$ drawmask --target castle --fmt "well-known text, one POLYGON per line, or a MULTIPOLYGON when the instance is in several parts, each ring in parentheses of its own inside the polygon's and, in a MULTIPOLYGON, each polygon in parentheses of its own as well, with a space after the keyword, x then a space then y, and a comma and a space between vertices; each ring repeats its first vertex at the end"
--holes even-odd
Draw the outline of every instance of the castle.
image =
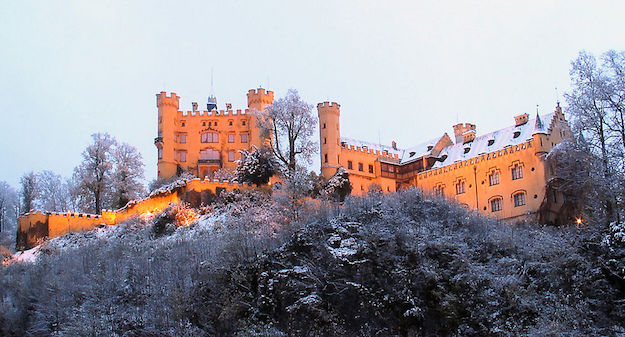
MULTIPOLYGON (((375 186, 386 192, 394 192, 401 188, 413 186, 433 194, 455 200, 469 208, 504 219, 538 218, 542 223, 553 221, 564 200, 560 192, 547 190, 547 183, 552 176, 552 168, 546 163, 546 156, 555 145, 572 135, 559 103, 553 113, 531 117, 527 114, 515 116, 513 125, 477 137, 475 124, 454 124, 454 140, 446 134, 409 148, 400 149, 395 142, 389 146, 340 137, 340 104, 325 102, 317 104, 319 121, 321 175, 328 180, 341 167, 346 168, 353 188, 352 193, 358 195, 366 193, 375 186)), ((192 172, 197 178, 165 190, 157 190, 143 200, 132 202, 118 210, 103 210, 100 215, 68 212, 60 213, 33 211, 23 215, 18 219, 17 248, 32 248, 40 238, 51 238, 71 232, 90 230, 101 224, 115 224, 134 216, 161 211, 171 203, 183 201, 197 207, 208 202, 223 190, 247 189, 247 185, 208 179, 213 173, 221 169, 234 170, 241 151, 264 145, 271 135, 262 135, 253 111, 261 111, 273 102, 273 92, 258 87, 247 92, 248 109, 234 111, 229 103, 226 110, 216 110, 216 97, 209 97, 207 110, 199 111, 197 103, 192 103, 192 111, 179 111, 179 95, 162 92, 156 95, 158 112, 158 135, 155 139, 158 157, 158 178, 170 178, 184 171, 192 172)))
POLYGON ((191 172, 196 176, 202 178, 211 176, 216 171, 224 169, 233 171, 236 167, 235 161, 240 159, 240 150, 250 150, 253 146, 260 147, 265 141, 257 124, 257 120, 250 111, 262 111, 265 106, 273 103, 273 92, 260 88, 249 90, 247 94, 248 108, 244 110, 232 110, 231 104, 226 103, 227 110, 218 110, 215 96, 208 97, 207 110, 199 111, 197 102, 193 102, 191 111, 179 111, 179 96, 172 92, 169 96, 164 92, 157 94, 158 122, 158 135, 154 141, 157 148, 158 164, 158 178, 168 178, 179 174, 183 171, 191 172))
POLYGON ((321 168, 322 177, 330 178, 340 166, 347 169, 353 187, 352 194, 363 194, 375 185, 381 187, 384 192, 393 192, 400 188, 413 186, 436 195, 456 200, 467 207, 495 216, 500 219, 520 220, 526 218, 538 219, 542 222, 554 222, 556 214, 563 202, 563 196, 555 191, 548 191, 546 187, 553 171, 546 163, 546 156, 556 144, 571 136, 571 131, 558 103, 553 113, 531 117, 527 114, 518 115, 511 126, 477 137, 475 124, 458 124, 453 126, 454 136, 453 141, 446 132, 441 136, 412 147, 399 149, 394 141, 390 147, 340 136, 340 105, 334 102, 324 102, 317 105, 319 120, 321 168))

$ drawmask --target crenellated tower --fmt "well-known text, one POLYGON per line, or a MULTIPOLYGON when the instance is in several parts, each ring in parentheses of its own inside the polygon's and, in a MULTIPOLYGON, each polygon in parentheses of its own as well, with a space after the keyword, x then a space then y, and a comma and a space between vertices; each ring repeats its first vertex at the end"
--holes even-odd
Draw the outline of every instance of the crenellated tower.
POLYGON ((179 107, 179 99, 181 98, 172 92, 169 96, 163 91, 156 95, 158 111, 158 134, 154 141, 158 151, 158 160, 157 164, 158 170, 158 177, 164 176, 169 177, 176 174, 177 166, 175 159, 174 147, 172 146, 174 142, 174 134, 175 122, 179 107))
MULTIPOLYGON (((273 104, 274 98, 274 92, 263 88, 256 89, 250 89, 247 94, 248 107, 251 112, 256 111, 264 111, 265 106, 273 104)), ((251 118, 250 121, 251 125, 250 130, 250 140, 252 144, 264 144, 265 142, 261 140, 260 130, 258 126, 258 122, 256 118, 251 118)))
POLYGON ((340 105, 335 102, 324 102, 317 105, 319 121, 320 139, 321 173, 323 177, 327 179, 334 175, 337 169, 340 165, 340 150, 341 146, 340 141, 340 127, 339 123, 340 111, 340 105))

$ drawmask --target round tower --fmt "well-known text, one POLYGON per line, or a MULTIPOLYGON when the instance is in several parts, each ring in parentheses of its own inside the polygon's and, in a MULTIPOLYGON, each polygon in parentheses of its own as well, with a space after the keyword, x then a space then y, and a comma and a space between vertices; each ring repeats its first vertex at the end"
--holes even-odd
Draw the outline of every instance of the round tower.
POLYGON ((177 165, 175 161, 174 146, 174 135, 175 119, 178 112, 180 97, 172 92, 169 97, 165 91, 156 94, 157 99, 158 115, 158 134, 154 141, 158 152, 157 156, 158 160, 157 165, 158 170, 157 175, 158 178, 169 178, 176 174, 177 165))
POLYGON ((249 134, 250 148, 252 144, 259 147, 265 144, 265 141, 261 137, 260 131, 258 126, 258 122, 256 118, 253 114, 254 111, 264 111, 265 106, 273 104, 274 98, 274 92, 263 88, 256 89, 250 89, 247 94, 248 106, 250 112, 252 113, 249 119, 249 134))
POLYGON ((341 147, 340 142, 340 128, 339 124, 340 106, 337 102, 324 102, 317 105, 319 121, 320 139, 321 173, 323 177, 327 179, 334 175, 337 169, 340 165, 340 151, 341 147))

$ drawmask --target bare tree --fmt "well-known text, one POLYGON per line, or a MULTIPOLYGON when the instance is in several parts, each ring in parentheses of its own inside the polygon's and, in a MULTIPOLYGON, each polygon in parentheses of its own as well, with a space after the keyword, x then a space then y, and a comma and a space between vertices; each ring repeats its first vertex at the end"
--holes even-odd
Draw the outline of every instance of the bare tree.
POLYGON ((73 179, 75 184, 73 193, 79 200, 82 210, 99 213, 110 197, 111 187, 110 183, 113 166, 111 155, 112 148, 116 143, 115 139, 106 133, 97 133, 92 135, 93 140, 93 144, 89 145, 83 152, 83 160, 81 164, 74 169, 73 179))
POLYGON ((289 171, 294 171, 298 163, 298 157, 309 164, 312 157, 317 151, 317 144, 311 139, 315 130, 316 118, 312 113, 313 106, 301 100, 301 99, 296 89, 289 89, 285 97, 276 100, 273 104, 266 107, 264 111, 259 113, 258 120, 261 127, 266 133, 271 135, 270 140, 272 152, 280 163, 289 171))
POLYGON ((24 212, 27 212, 36 207, 36 201, 38 194, 38 189, 37 176, 33 171, 23 174, 20 180, 21 189, 20 194, 22 202, 22 207, 21 207, 24 212))
POLYGON ((4 232, 11 228, 15 226, 17 218, 16 214, 13 210, 17 205, 19 208, 19 202, 18 197, 16 192, 8 183, 4 181, 0 181, 0 232, 4 232))
POLYGON ((42 208, 47 211, 55 211, 57 212, 69 210, 70 196, 68 185, 64 180, 62 176, 53 172, 48 170, 45 170, 37 174, 38 185, 39 187, 38 201, 42 208))
POLYGON ((120 208, 124 206, 131 200, 140 198, 146 192, 143 184, 144 174, 144 164, 142 160, 142 156, 136 148, 126 143, 122 143, 114 148, 112 152, 113 158, 114 170, 112 174, 112 179, 113 207, 120 208))

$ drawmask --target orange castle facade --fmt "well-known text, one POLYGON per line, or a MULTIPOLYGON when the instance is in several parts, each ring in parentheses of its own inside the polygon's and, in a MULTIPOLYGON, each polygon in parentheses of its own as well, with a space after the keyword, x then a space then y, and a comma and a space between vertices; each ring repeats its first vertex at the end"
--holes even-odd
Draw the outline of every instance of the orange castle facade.
POLYGON ((541 222, 552 222, 563 201, 563 196, 546 188, 552 173, 546 162, 546 156, 556 144, 571 136, 571 131, 559 105, 553 113, 531 118, 527 113, 514 117, 514 125, 477 137, 475 124, 458 124, 453 126, 454 136, 453 140, 446 134, 413 147, 401 149, 393 142, 392 146, 388 146, 341 137, 340 132, 340 105, 334 102, 324 102, 317 105, 319 119, 321 172, 326 179, 334 174, 339 166, 348 169, 353 194, 364 194, 375 184, 387 192, 393 192, 401 188, 413 186, 436 195, 456 200, 467 207, 504 219, 538 218, 541 222))
POLYGON ((252 112, 263 110, 265 106, 273 103, 274 92, 259 88, 249 90, 247 94, 248 108, 244 110, 232 110, 231 105, 227 103, 226 110, 217 110, 216 99, 210 96, 207 106, 207 110, 198 110, 197 102, 192 103, 192 110, 184 112, 179 110, 179 103, 180 97, 172 92, 169 96, 164 91, 156 95, 158 112, 158 135, 155 139, 158 159, 158 178, 168 178, 187 170, 199 178, 210 177, 212 173, 221 169, 232 170, 236 168, 236 160, 240 159, 240 150, 250 150, 253 146, 260 147, 264 142, 256 118, 252 112))

